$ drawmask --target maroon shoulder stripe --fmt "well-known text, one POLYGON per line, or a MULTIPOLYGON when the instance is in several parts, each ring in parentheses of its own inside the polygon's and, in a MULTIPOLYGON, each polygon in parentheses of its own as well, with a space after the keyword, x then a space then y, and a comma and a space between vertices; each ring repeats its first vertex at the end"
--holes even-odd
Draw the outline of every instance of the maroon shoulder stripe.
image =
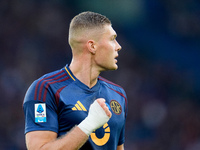
POLYGON ((64 86, 59 89, 57 91, 55 95, 56 103, 58 107, 60 96, 60 92, 67 86, 64 86))
POLYGON ((100 76, 99 75, 99 79, 103 81, 113 85, 118 87, 122 88, 122 87, 106 79, 100 76))
POLYGON ((46 97, 48 89, 48 87, 52 84, 65 81, 69 79, 71 77, 68 76, 64 78, 63 79, 49 82, 47 84, 45 87, 44 95, 43 98, 43 102, 47 101, 46 100, 46 97))
POLYGON ((46 80, 43 80, 43 81, 40 87, 39 92, 39 96, 38 100, 41 100, 43 88, 45 84, 45 83, 53 81, 58 80, 63 77, 67 75, 65 74, 63 74, 59 76, 58 77, 46 80))
POLYGON ((41 82, 42 81, 46 79, 52 78, 58 75, 63 73, 65 71, 63 70, 55 74, 45 78, 41 79, 38 81, 35 89, 34 100, 38 99, 37 98, 37 96, 38 88, 41 82))

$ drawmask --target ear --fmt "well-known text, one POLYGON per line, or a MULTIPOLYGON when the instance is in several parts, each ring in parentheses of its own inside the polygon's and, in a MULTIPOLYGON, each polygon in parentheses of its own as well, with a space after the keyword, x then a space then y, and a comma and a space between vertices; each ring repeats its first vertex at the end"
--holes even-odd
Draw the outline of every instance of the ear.
POLYGON ((94 40, 89 40, 87 43, 87 47, 90 52, 94 55, 96 52, 96 44, 94 40))

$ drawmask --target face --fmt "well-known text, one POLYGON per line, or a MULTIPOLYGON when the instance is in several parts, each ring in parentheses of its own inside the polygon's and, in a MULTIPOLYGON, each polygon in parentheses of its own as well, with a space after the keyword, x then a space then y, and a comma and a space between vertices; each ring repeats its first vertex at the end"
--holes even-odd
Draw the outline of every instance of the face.
POLYGON ((117 63, 118 51, 121 50, 121 46, 119 44, 116 40, 117 35, 115 31, 114 30, 111 25, 105 25, 104 30, 104 31, 101 36, 97 42, 97 44, 95 56, 95 63, 99 69, 100 71, 111 70, 115 70, 118 68, 117 63))

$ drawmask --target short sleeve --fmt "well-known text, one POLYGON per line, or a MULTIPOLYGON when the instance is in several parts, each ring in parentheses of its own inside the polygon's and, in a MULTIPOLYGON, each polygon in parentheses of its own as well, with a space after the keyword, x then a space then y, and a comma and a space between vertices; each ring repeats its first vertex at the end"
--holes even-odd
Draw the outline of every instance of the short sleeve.
POLYGON ((53 94, 50 90, 51 89, 42 89, 38 92, 43 91, 45 91, 45 101, 41 100, 39 100, 35 95, 37 94, 37 82, 34 82, 29 88, 27 91, 26 95, 25 95, 23 107, 25 119, 25 135, 27 132, 36 131, 43 131, 41 130, 49 131, 53 131, 57 133, 58 133, 58 123, 57 106, 55 102, 53 94), (35 96, 36 98, 38 99, 34 99, 35 96))

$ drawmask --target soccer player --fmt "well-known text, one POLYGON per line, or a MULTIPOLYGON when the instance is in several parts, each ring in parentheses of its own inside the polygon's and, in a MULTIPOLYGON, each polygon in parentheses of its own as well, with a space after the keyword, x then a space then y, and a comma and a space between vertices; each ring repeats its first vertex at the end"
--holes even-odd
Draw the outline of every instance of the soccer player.
POLYGON ((99 76, 102 71, 111 70, 115 70, 118 68, 117 63, 118 52, 122 49, 116 40, 117 35, 112 26, 110 20, 106 17, 100 14, 88 11, 80 13, 72 19, 69 29, 69 43, 71 47, 73 56, 71 63, 59 70, 46 74, 32 83, 26 93, 23 106, 25 117, 25 129, 26 145, 29 150, 73 150, 77 149, 88 150, 124 150, 124 142, 125 122, 127 114, 127 99, 124 90, 119 86, 99 76))

